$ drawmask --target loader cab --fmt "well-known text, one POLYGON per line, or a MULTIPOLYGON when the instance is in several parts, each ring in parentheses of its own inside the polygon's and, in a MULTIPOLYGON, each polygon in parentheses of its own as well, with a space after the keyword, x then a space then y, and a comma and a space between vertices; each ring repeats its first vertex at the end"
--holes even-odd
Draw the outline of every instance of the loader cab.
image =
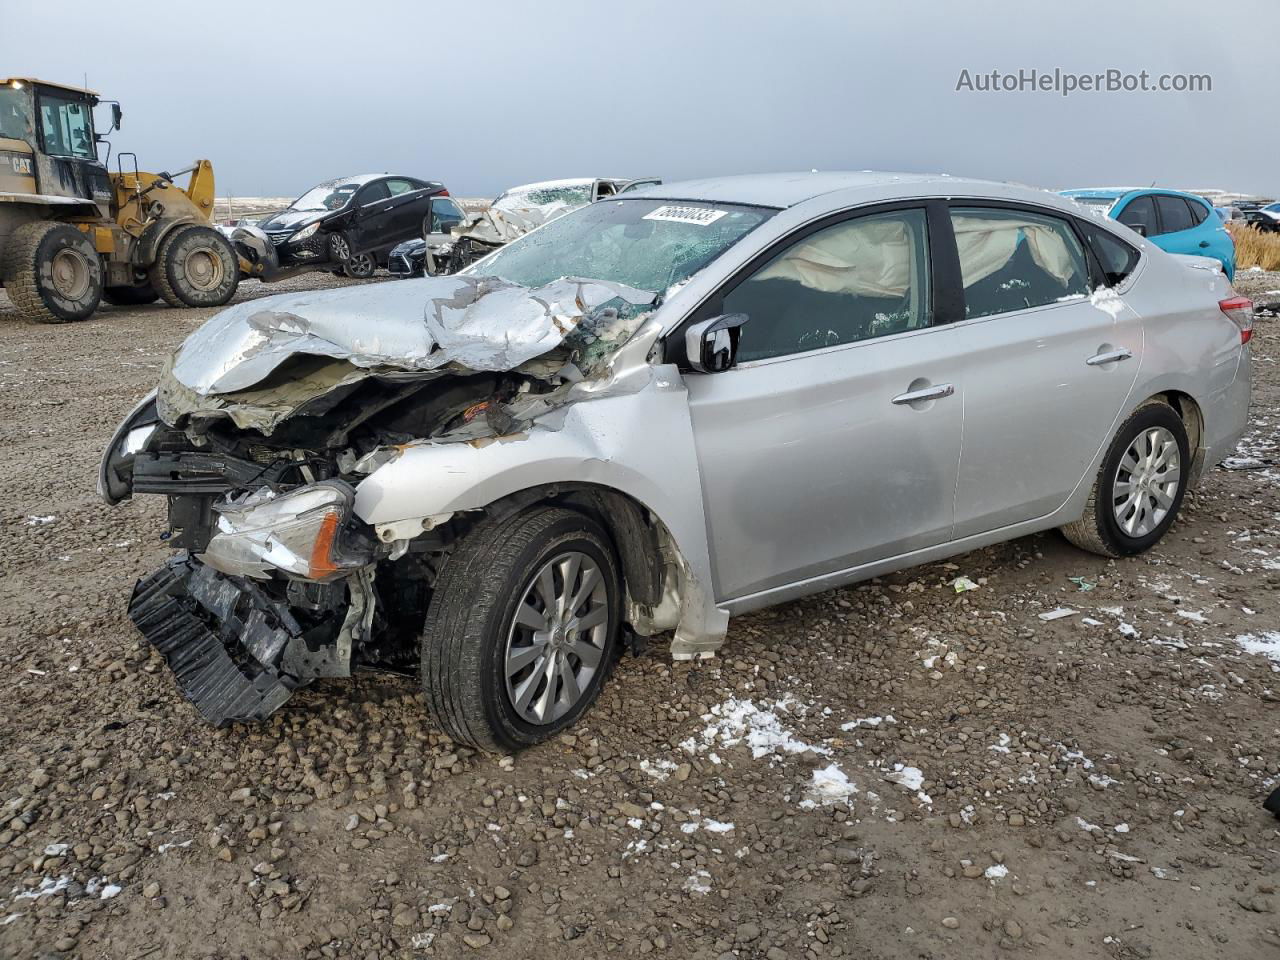
POLYGON ((97 94, 89 90, 27 79, 0 80, 0 115, 5 137, 22 140, 34 149, 33 162, 36 192, 42 196, 86 199, 96 204, 102 216, 109 217, 113 193, 106 167, 98 158, 93 111, 98 102, 97 94))

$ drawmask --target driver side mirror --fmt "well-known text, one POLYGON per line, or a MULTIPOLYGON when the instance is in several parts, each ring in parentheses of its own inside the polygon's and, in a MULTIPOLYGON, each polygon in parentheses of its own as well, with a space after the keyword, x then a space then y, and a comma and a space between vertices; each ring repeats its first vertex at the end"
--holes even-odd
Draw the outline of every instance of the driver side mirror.
POLYGON ((112 103, 111 108, 112 126, 113 130, 120 130, 122 121, 122 110, 119 103, 112 103))
POLYGON ((734 313, 712 317, 693 324, 685 331, 685 344, 687 360, 693 370, 704 373, 715 373, 730 369, 736 362, 741 326, 749 319, 746 313, 734 313))
POLYGON ((1148 236, 1148 229, 1146 223, 1135 223, 1130 225, 1130 229, 1144 237, 1148 236))

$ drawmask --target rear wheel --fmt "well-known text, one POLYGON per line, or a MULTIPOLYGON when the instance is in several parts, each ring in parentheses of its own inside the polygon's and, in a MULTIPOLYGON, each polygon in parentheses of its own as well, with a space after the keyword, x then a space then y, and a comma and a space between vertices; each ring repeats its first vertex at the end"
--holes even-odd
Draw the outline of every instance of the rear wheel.
POLYGON ((40 221, 21 225, 12 233, 0 254, 0 274, 11 302, 24 318, 44 323, 72 322, 86 319, 98 308, 103 292, 102 266, 95 249, 85 233, 69 225, 50 221, 40 221))
POLYGON ((1104 458, 1082 518, 1061 528, 1065 536, 1080 548, 1109 557, 1120 557, 1144 552, 1160 540, 1174 522, 1187 485, 1191 460, 1186 430, 1179 415, 1163 401, 1152 400, 1137 409, 1119 429, 1104 458))
POLYGON ((107 287, 103 293, 103 298, 107 303, 118 306, 129 306, 150 304, 159 299, 159 295, 149 283, 130 287, 107 287))
POLYGON ((239 259, 229 241, 217 230, 200 224, 177 227, 161 242, 156 261, 149 270, 150 284, 170 306, 212 307, 226 304, 235 293, 239 280, 239 259))
POLYGON ((422 677, 429 707, 451 738, 488 750, 513 750, 543 741, 572 725, 595 700, 615 660, 622 609, 622 585, 612 544, 598 523, 585 515, 557 507, 541 507, 501 520, 483 522, 461 540, 440 573, 428 611, 421 645, 422 677))

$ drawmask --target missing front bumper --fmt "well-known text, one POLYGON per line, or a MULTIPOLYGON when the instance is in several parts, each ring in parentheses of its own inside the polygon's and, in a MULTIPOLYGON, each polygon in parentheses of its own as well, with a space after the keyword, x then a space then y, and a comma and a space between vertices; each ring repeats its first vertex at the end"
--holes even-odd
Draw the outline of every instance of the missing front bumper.
POLYGON ((136 584, 129 605, 129 616, 146 639, 164 658, 176 676, 180 689, 206 720, 220 727, 232 721, 262 720, 280 707, 303 682, 271 665, 293 638, 301 638, 302 630, 285 605, 270 600, 259 591, 181 555, 170 560, 167 565, 136 584))
POLYGON ((205 719, 219 727, 235 721, 263 720, 280 707, 297 688, 318 677, 350 677, 353 651, 370 638, 376 605, 372 566, 357 569, 343 582, 311 585, 319 594, 301 596, 298 611, 284 600, 274 598, 255 581, 223 574, 182 552, 154 574, 136 583, 128 610, 131 620, 172 669, 182 692, 205 719))

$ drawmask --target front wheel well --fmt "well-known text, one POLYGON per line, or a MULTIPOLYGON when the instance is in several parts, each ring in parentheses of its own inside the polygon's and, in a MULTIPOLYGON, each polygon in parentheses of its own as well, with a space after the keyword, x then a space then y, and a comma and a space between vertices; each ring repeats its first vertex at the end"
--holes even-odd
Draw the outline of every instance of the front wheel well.
POLYGON ((656 606, 662 598, 669 564, 676 562, 669 554, 674 548, 674 541, 664 524, 640 501, 611 487, 583 482, 567 482, 537 486, 503 497, 485 507, 485 513, 497 517, 507 516, 540 503, 563 505, 590 515, 606 529, 618 554, 628 595, 635 602, 647 607, 656 606))

